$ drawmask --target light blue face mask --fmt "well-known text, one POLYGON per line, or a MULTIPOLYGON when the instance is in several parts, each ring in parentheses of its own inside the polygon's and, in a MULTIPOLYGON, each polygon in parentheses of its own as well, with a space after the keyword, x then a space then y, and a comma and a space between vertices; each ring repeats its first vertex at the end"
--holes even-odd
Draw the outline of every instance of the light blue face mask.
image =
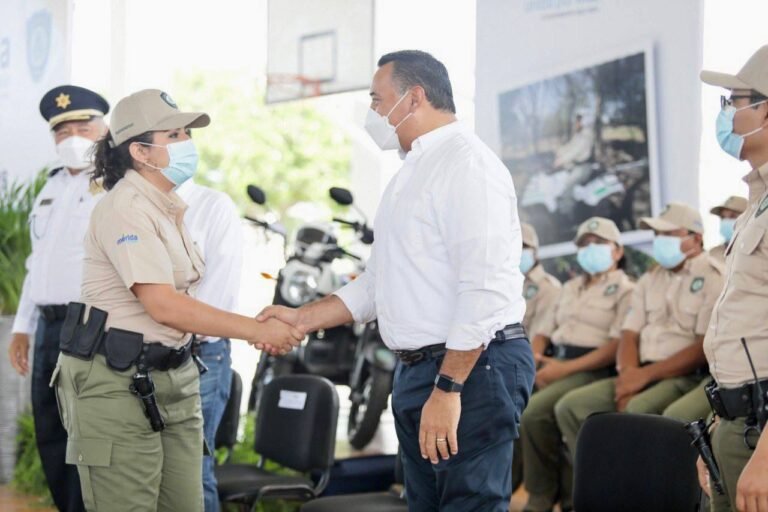
POLYGON ((654 238, 653 245, 653 257, 661 266, 667 269, 672 269, 678 266, 685 260, 686 256, 680 249, 683 239, 678 237, 672 236, 658 235, 654 238))
POLYGON ((729 243, 733 236, 736 219, 729 219, 723 218, 720 222, 720 233, 724 239, 725 243, 729 243))
POLYGON ((585 247, 578 249, 577 256, 577 261, 582 269, 590 275, 596 275, 607 271, 613 266, 614 262, 612 255, 612 244, 601 244, 591 243, 585 247))
POLYGON ((719 144, 724 151, 735 158, 740 160, 745 138, 750 136, 762 130, 764 126, 760 127, 745 134, 741 135, 734 133, 734 119, 735 115, 738 111, 747 109, 758 105, 764 103, 768 100, 764 100, 737 109, 732 106, 727 106, 719 112, 716 122, 716 135, 719 144))
POLYGON ((519 267, 521 272, 525 275, 532 269, 535 264, 534 250, 530 248, 524 248, 521 254, 521 258, 519 267))
POLYGON ((166 148, 169 154, 169 163, 167 167, 163 168, 159 168, 147 163, 144 164, 160 171, 166 178, 177 187, 193 177, 196 171, 199 159, 196 148, 191 138, 183 141, 171 143, 165 146, 141 142, 140 144, 149 146, 162 147, 166 148))

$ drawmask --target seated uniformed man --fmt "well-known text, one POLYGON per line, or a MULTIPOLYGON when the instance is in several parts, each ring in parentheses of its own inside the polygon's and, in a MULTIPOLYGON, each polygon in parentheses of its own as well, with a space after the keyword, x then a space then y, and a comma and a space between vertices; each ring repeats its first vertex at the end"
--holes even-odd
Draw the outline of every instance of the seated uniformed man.
POLYGON ((571 454, 575 453, 577 433, 584 420, 594 412, 621 411, 660 414, 672 403, 696 387, 705 376, 701 370, 705 363, 702 346, 712 309, 723 285, 722 265, 702 249, 703 225, 698 211, 684 204, 670 203, 658 218, 641 218, 640 227, 654 229, 653 255, 659 265, 641 277, 633 293, 629 312, 623 324, 617 358, 618 377, 602 380, 570 392, 559 401, 555 408, 557 421, 571 454))
MULTIPOLYGON (((562 286, 559 280, 554 276, 548 273, 540 263, 538 259, 539 239, 533 226, 525 222, 521 223, 523 247, 521 258, 520 269, 525 277, 523 288, 523 294, 526 301, 526 309, 523 324, 532 341, 534 354, 543 355, 548 343, 546 336, 541 333, 549 333, 553 331, 554 311, 562 286)), ((512 476, 513 492, 519 487, 523 480, 522 444, 518 438, 514 444, 512 476)))
POLYGON ((725 261, 725 251, 733 235, 736 220, 747 208, 747 199, 739 196, 730 196, 724 203, 711 209, 709 213, 720 217, 720 233, 723 237, 724 243, 714 247, 708 252, 722 263, 725 261))

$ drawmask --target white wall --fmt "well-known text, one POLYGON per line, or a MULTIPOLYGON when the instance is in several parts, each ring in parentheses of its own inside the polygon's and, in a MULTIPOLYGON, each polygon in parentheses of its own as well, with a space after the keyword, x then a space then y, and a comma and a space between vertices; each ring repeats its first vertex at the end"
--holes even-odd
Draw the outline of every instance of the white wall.
POLYGON ((0 187, 4 180, 27 179, 45 166, 57 165, 55 152, 48 126, 39 113, 39 102, 43 95, 54 86, 68 82, 70 74, 70 0, 1 0, 0 5, 0 187))
POLYGON ((698 205, 698 188, 692 185, 698 174, 700 119, 700 86, 698 77, 701 61, 703 2, 698 0, 478 0, 475 123, 478 134, 498 152, 499 146, 498 94, 533 79, 547 78, 553 71, 567 69, 572 62, 587 62, 595 56, 621 52, 624 48, 651 43, 654 50, 658 162, 660 171, 661 204, 674 200, 698 205))

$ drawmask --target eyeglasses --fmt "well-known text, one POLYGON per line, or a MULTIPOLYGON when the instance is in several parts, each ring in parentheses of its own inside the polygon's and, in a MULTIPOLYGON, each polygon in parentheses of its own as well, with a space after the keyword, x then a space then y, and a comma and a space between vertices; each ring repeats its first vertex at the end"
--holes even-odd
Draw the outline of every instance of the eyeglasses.
POLYGON ((734 100, 741 99, 749 99, 751 104, 742 108, 747 108, 766 101, 768 98, 761 95, 732 95, 731 97, 727 97, 721 94, 720 99, 721 110, 733 106, 734 100))

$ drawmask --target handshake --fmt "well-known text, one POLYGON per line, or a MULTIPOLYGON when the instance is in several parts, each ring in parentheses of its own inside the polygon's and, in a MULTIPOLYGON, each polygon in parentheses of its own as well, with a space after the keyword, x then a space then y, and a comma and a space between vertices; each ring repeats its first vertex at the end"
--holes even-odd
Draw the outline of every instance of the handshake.
POLYGON ((309 330, 307 326, 302 324, 302 314, 300 309, 294 309, 282 306, 269 306, 260 312, 256 318, 257 324, 254 334, 248 339, 248 343, 260 350, 265 351, 272 355, 284 355, 300 344, 305 337, 309 330))

